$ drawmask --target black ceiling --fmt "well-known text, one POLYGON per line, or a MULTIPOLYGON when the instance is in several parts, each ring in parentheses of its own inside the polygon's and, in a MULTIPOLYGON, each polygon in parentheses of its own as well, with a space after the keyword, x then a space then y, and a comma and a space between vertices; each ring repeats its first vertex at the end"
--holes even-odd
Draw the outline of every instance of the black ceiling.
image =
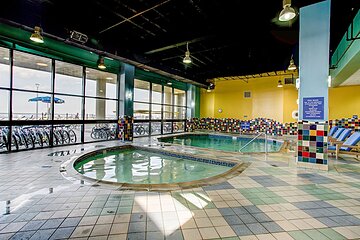
MULTIPOLYGON (((86 45, 143 63, 147 65, 203 83, 208 79, 213 77, 253 74, 286 69, 292 54, 297 58, 299 22, 297 18, 291 23, 280 24, 276 19, 282 7, 282 0, 268 0, 264 1, 246 0, 71 0, 12 0, 2 3, 0 10, 0 17, 31 27, 38 25, 42 26, 44 32, 65 38, 69 37, 69 31, 75 30, 85 34, 90 38, 86 45), (186 50, 186 42, 190 42, 189 47, 193 61, 190 65, 183 64, 182 59, 186 50)), ((359 8, 359 0, 332 0, 331 45, 331 51, 335 49, 351 20, 359 8)), ((320 0, 292 0, 292 6, 297 9, 320 0)))

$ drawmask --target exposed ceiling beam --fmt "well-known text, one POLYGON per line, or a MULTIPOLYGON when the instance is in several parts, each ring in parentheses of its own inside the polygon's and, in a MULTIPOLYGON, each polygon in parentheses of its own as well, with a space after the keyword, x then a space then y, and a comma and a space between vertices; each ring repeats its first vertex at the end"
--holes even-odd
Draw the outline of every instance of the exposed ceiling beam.
POLYGON ((204 36, 206 37, 202 37, 187 41, 185 41, 178 43, 167 46, 160 48, 152 50, 145 52, 146 55, 160 52, 175 48, 185 45, 188 43, 190 44, 193 43, 197 42, 202 41, 210 37, 211 36, 204 36))
POLYGON ((110 26, 103 30, 99 32, 100 34, 105 32, 124 23, 127 22, 132 19, 145 13, 154 9, 167 3, 171 1, 172 0, 166 0, 152 7, 142 11, 128 18, 124 19, 124 20, 110 26))
MULTIPOLYGON (((126 17, 118 13, 107 7, 103 4, 102 4, 97 1, 96 2, 97 6, 98 5, 107 11, 108 11, 117 16, 125 20, 126 18, 126 17)), ((148 30, 141 26, 130 20, 128 20, 128 22, 140 29, 143 30, 149 34, 149 35, 156 36, 156 34, 148 30)))
MULTIPOLYGON (((163 28, 159 25, 156 23, 155 23, 148 18, 142 15, 141 16, 142 20, 143 19, 157 28, 164 32, 167 32, 167 30, 163 28)), ((136 14, 137 12, 136 10, 127 5, 122 2, 120 2, 121 4, 129 10, 136 14)))

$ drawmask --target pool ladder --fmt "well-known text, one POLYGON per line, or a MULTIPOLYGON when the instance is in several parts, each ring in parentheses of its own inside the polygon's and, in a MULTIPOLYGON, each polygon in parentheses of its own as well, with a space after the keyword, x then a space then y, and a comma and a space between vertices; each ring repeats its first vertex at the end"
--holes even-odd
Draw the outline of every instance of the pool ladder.
POLYGON ((253 138, 247 143, 242 147, 239 150, 239 152, 246 147, 251 143, 262 135, 266 136, 264 137, 265 145, 265 155, 269 154, 268 153, 267 138, 267 134, 264 132, 262 132, 260 133, 253 138))

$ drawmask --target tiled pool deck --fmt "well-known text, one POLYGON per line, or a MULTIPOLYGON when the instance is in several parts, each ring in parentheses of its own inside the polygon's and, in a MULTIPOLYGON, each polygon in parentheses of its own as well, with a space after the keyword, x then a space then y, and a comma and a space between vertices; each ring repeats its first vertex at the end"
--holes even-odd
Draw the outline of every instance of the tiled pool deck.
POLYGON ((114 187, 84 182, 78 179, 65 179, 60 172, 60 165, 74 155, 108 146, 120 145, 119 141, 31 151, 0 155, 0 239, 147 239, 151 240, 162 239, 303 239, 321 240, 326 239, 360 239, 360 163, 349 158, 337 161, 330 159, 330 172, 321 172, 296 168, 294 153, 272 153, 265 159, 264 154, 243 155, 232 153, 223 153, 178 146, 165 146, 164 148, 179 152, 183 151, 202 156, 208 155, 219 159, 251 162, 250 166, 240 175, 220 184, 199 188, 170 192, 157 192, 123 191, 114 187), (77 152, 67 156, 48 156, 50 152, 60 151, 65 149, 77 152), (10 207, 11 213, 4 216, 7 200, 11 200, 10 207))

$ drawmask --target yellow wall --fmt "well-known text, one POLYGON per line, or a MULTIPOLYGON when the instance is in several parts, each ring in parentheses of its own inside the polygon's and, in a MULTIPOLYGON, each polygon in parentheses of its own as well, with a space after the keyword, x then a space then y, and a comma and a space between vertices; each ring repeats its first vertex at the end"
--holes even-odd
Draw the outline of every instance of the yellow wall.
POLYGON ((330 88, 329 91, 329 119, 349 118, 357 114, 360 118, 360 86, 348 86, 344 87, 330 88))
POLYGON ((201 89, 200 92, 200 116, 203 117, 214 117, 214 98, 215 94, 211 92, 211 93, 206 92, 206 90, 205 89, 201 89))
MULTIPOLYGON (((201 91, 201 100, 200 113, 201 117, 230 118, 247 119, 251 119, 259 117, 264 117, 273 119, 282 122, 292 122, 296 121, 292 117, 292 112, 298 109, 297 101, 298 93, 294 85, 286 85, 282 88, 277 87, 279 77, 269 77, 265 78, 249 79, 248 83, 241 80, 219 81, 215 83, 216 87, 211 93, 207 93, 205 89, 201 91), (246 100, 243 96, 244 91, 251 91, 252 97, 246 100), (221 113, 217 110, 222 109, 221 113)), ((360 86, 350 86, 346 87, 331 88, 329 91, 329 119, 341 118, 346 117, 351 117, 355 114, 360 115, 360 86)))
POLYGON ((297 89, 293 86, 284 86, 283 105, 283 121, 284 123, 289 122, 294 122, 295 120, 292 116, 293 111, 297 111, 298 109, 297 98, 298 100, 298 93, 297 89))

